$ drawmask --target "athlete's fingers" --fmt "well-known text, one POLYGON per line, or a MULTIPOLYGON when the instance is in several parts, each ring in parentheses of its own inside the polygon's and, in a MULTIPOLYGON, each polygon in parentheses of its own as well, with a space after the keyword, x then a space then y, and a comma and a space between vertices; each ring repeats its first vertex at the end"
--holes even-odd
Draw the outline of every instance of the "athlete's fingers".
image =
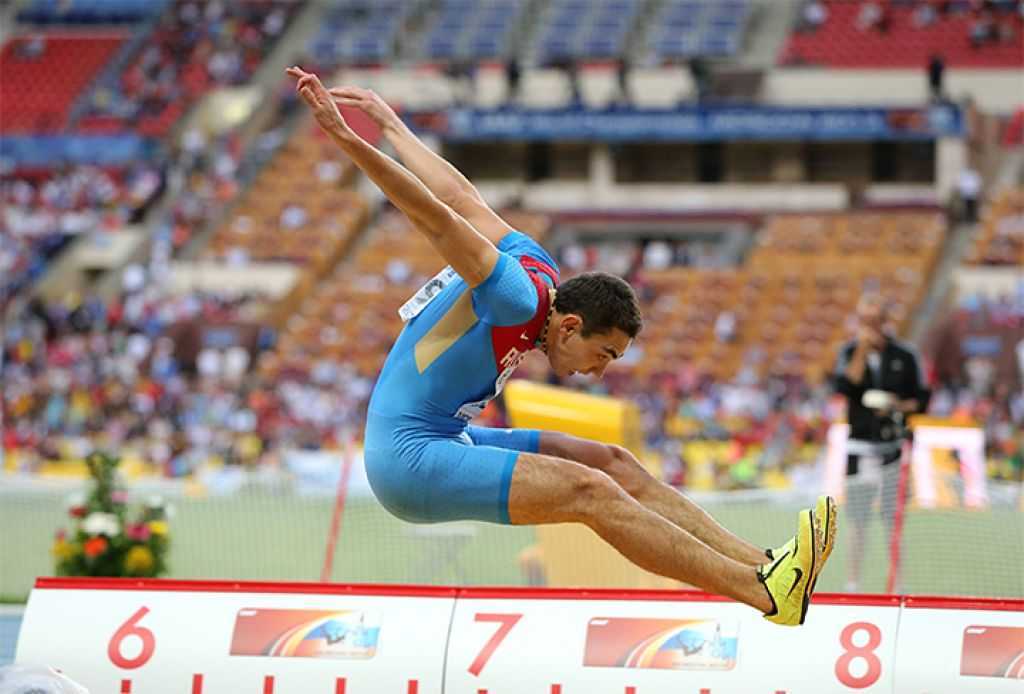
POLYGON ((298 91, 300 94, 309 105, 314 107, 318 106, 318 102, 315 93, 308 87, 304 87, 298 91))
POLYGON ((333 96, 357 99, 361 98, 363 96, 358 88, 349 86, 342 86, 340 87, 334 87, 328 90, 333 96))

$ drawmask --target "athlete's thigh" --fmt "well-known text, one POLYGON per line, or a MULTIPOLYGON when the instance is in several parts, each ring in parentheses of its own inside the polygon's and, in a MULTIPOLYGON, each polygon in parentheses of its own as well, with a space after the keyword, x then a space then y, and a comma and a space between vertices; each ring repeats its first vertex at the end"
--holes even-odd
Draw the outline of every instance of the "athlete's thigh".
POLYGON ((570 522, 586 522, 588 516, 600 512, 599 506, 614 497, 629 497, 613 479, 603 472, 569 460, 537 454, 520 453, 512 477, 508 500, 508 513, 512 524, 523 525, 570 522))
POLYGON ((429 522, 460 520, 477 520, 505 524, 509 524, 508 503, 511 480, 521 452, 492 446, 468 445, 460 440, 439 440, 429 442, 420 453, 417 468, 425 518, 429 522))
POLYGON ((473 444, 477 446, 490 446, 523 452, 536 453, 540 451, 541 432, 539 430, 485 427, 470 425, 465 430, 473 444))

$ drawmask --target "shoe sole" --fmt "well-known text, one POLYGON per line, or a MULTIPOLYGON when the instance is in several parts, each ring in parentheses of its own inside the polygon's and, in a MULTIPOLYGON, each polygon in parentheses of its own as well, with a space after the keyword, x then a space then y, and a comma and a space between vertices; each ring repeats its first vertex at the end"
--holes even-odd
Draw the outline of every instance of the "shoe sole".
POLYGON ((818 520, 814 510, 809 511, 811 517, 810 530, 811 561, 810 574, 804 588, 803 592, 799 624, 803 626, 810 603, 810 598, 814 588, 820 566, 818 561, 819 551, 816 545, 816 539, 818 534, 816 531, 818 520))
MULTIPOLYGON (((827 495, 825 507, 825 518, 824 527, 825 539, 822 550, 819 572, 823 569, 834 548, 835 539, 837 530, 837 505, 833 497, 827 495)), ((810 590, 812 594, 816 589, 817 574, 813 580, 810 590)))

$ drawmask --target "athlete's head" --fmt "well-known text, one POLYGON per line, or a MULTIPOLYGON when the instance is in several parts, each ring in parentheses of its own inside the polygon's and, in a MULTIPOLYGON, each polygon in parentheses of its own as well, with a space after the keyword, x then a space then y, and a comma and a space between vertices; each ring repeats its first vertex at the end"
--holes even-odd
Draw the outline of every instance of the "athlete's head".
POLYGON ((611 361, 623 355, 641 329, 642 319, 637 297, 630 286, 621 278, 605 273, 584 273, 563 283, 558 287, 553 311, 545 340, 546 352, 552 368, 559 376, 566 376, 579 373, 601 376, 611 361))

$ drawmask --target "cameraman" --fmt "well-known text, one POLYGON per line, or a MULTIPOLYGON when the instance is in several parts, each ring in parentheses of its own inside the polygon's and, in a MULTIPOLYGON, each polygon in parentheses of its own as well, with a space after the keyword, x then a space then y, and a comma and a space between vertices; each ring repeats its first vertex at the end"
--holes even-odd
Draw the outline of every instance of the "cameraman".
POLYGON ((902 443, 905 433, 905 417, 926 410, 929 397, 918 356, 913 348, 895 339, 886 329, 888 306, 879 294, 869 293, 861 297, 856 310, 858 325, 857 337, 844 345, 840 350, 835 371, 836 391, 846 397, 850 431, 847 448, 846 505, 852 531, 848 569, 847 591, 860 591, 867 525, 872 507, 881 490, 881 513, 887 529, 887 538, 891 536, 899 480, 902 443))

